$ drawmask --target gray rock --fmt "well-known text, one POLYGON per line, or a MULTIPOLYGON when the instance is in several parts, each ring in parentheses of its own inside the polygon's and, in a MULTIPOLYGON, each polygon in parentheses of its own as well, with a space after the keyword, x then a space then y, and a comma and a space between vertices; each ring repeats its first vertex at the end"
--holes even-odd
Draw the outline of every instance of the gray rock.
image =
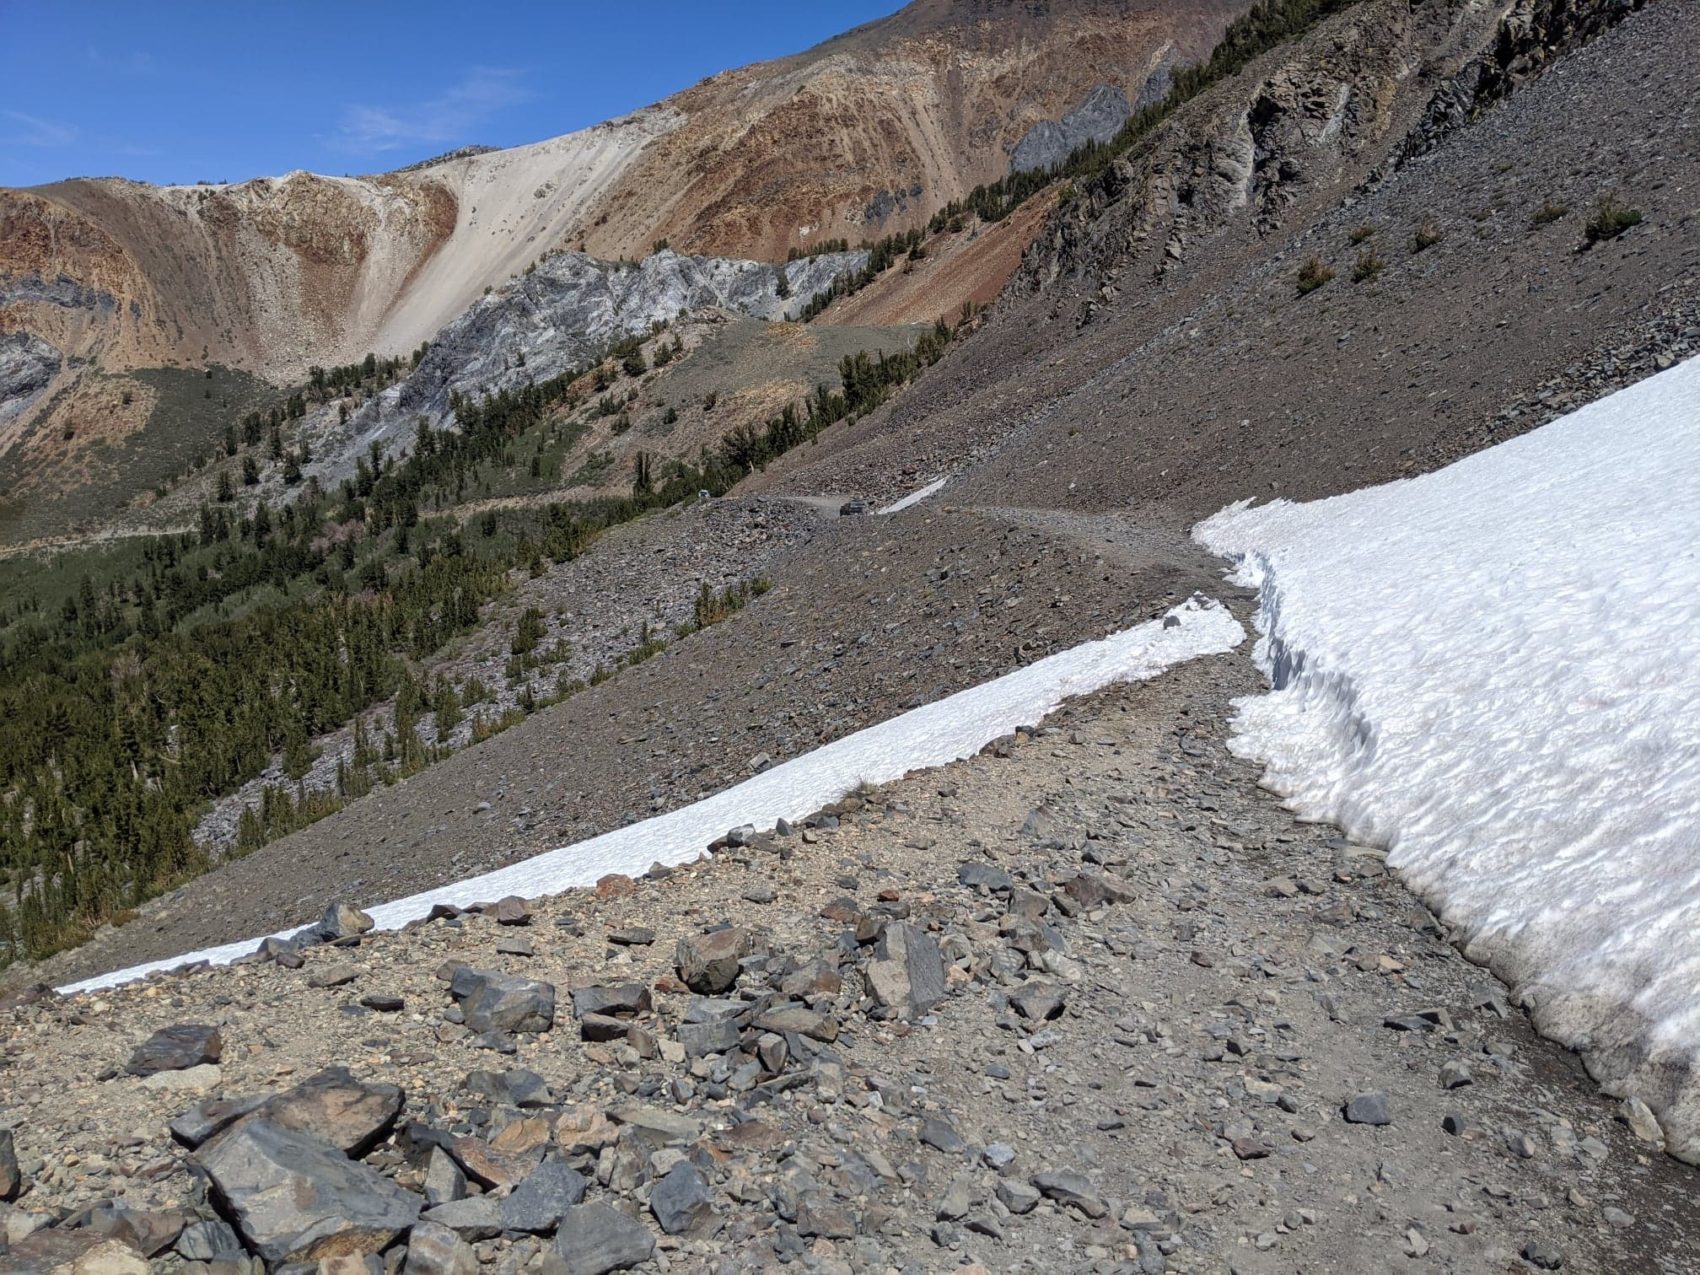
POLYGON ((23 412, 49 385, 62 366, 62 359, 58 349, 34 334, 22 331, 0 333, 0 423, 7 422, 23 412))
POLYGON ((1355 1096, 1344 1105, 1343 1114, 1346 1122, 1373 1125, 1388 1125, 1392 1121, 1387 1093, 1379 1091, 1372 1091, 1355 1096))
MULTIPOLYGON (((418 368, 392 390, 375 397, 350 416, 343 432, 349 440, 377 439, 383 447, 411 442, 419 416, 439 427, 450 421, 452 394, 476 396, 520 389, 577 367, 619 337, 649 332, 651 322, 676 319, 681 311, 713 306, 766 320, 796 315, 843 271, 860 269, 868 260, 867 252, 828 253, 791 262, 784 268, 790 296, 778 296, 779 267, 763 262, 684 256, 663 249, 628 267, 575 252, 550 253, 531 270, 479 301, 437 333, 418 368)), ((326 472, 354 472, 351 457, 326 472)), ((350 449, 364 453, 365 442, 350 449)))
POLYGON ((1029 1184, 1015 1179, 1003 1178, 998 1181, 995 1190, 998 1199, 1012 1214, 1021 1215, 1030 1212, 1038 1203, 1041 1197, 1041 1191, 1029 1184))
POLYGON ((426 1221, 414 1226, 408 1239, 403 1275, 477 1275, 479 1264, 474 1250, 451 1229, 426 1221))
POLYGON ((914 1018, 925 1014, 943 998, 945 991, 943 961, 937 944, 925 931, 905 922, 895 922, 886 926, 880 936, 867 971, 868 986, 876 1001, 901 1018, 914 1018))
POLYGON ((686 1158, 674 1166, 651 1187, 650 1207, 661 1229, 669 1235, 702 1234, 713 1220, 710 1194, 695 1165, 686 1158))
POLYGON ((1129 116, 1131 108, 1124 91, 1111 85, 1100 84, 1091 90, 1080 104, 1057 120, 1043 120, 1032 126, 1011 150, 1010 169, 1012 173, 1052 167, 1088 141, 1108 141, 1118 131, 1129 116))
POLYGON ((316 927, 318 934, 328 941, 336 942, 358 937, 372 930, 375 923, 371 916, 352 904, 337 901, 330 904, 316 927))
POLYGON ((406 1098, 396 1085, 356 1081, 346 1068, 334 1066, 313 1075, 295 1088, 267 1100, 259 1109, 256 1117, 279 1127, 311 1136, 356 1158, 364 1155, 391 1131, 406 1098))
POLYGON ((618 984, 576 988, 570 993, 575 1015, 582 1017, 588 1014, 619 1016, 630 1016, 648 1012, 654 1007, 649 989, 643 983, 630 982, 618 984))
POLYGON ((457 1161, 441 1147, 432 1147, 427 1162, 424 1189, 427 1205, 436 1206, 465 1198, 467 1194, 467 1180, 457 1161))
POLYGON ((16 1155, 12 1131, 8 1129, 0 1129, 0 1198, 9 1201, 16 1199, 23 1189, 23 1177, 16 1155))
POLYGON ((919 1136, 920 1140, 923 1144, 948 1154, 961 1154, 966 1148, 965 1142, 948 1120, 935 1116, 930 1116, 923 1120, 919 1136))
POLYGON ((235 1099, 209 1100, 192 1107, 170 1122, 168 1128, 176 1141, 192 1149, 242 1117, 256 1110, 269 1100, 268 1094, 235 1099))
POLYGON ((991 893, 1009 893, 1014 887, 1014 880, 1008 872, 991 864, 975 861, 959 864, 957 875, 959 882, 970 889, 981 890, 991 893))
POLYGON ((450 988, 463 1014, 465 1026, 472 1032, 543 1032, 553 1024, 555 1009, 555 987, 550 983, 462 966, 454 973, 450 988))
POLYGON ((1558 1270, 1564 1266, 1564 1258, 1561 1250, 1549 1242, 1541 1240, 1535 1240, 1526 1244, 1521 1253, 1522 1257, 1539 1270, 1558 1270))
POLYGON ((1030 980, 1009 996, 1010 1005, 1023 1017, 1032 1021, 1046 1021, 1059 1017, 1063 1010, 1068 990, 1063 986, 1030 980))
POLYGON ((500 1201, 501 1224, 510 1232, 545 1233, 555 1230, 567 1210, 583 1201, 588 1184, 585 1178, 559 1159, 546 1158, 540 1166, 515 1188, 511 1194, 500 1201))
POLYGON ((605 1203, 595 1202, 571 1207, 563 1218, 555 1239, 555 1251, 565 1264, 567 1275, 603 1275, 607 1272, 628 1269, 649 1259, 655 1248, 655 1237, 643 1224, 605 1203))
POLYGON ((226 1223, 219 1220, 192 1222, 176 1237, 175 1252, 186 1260, 208 1262, 244 1259, 246 1254, 238 1234, 226 1223))
POLYGON ((422 1202, 369 1167, 304 1134, 251 1117, 200 1147, 192 1158, 209 1177, 215 1197, 251 1248, 269 1263, 313 1259, 328 1253, 381 1252, 417 1220, 422 1202))
POLYGON ((160 1029, 135 1049, 125 1068, 131 1076, 145 1077, 164 1071, 185 1069, 218 1062, 222 1054, 222 1038, 218 1028, 209 1025, 183 1024, 160 1029))
POLYGON ((472 1071, 463 1081, 467 1090, 487 1098, 499 1104, 523 1109, 546 1107, 554 1104, 555 1098, 548 1084, 542 1076, 529 1070, 515 1069, 499 1072, 484 1070, 472 1071))
POLYGON ((737 1047, 743 1031, 734 1018, 705 1023, 681 1023, 676 1036, 689 1057, 700 1057, 710 1054, 729 1052, 737 1047))
POLYGON ((1098 1194, 1090 1180, 1085 1175, 1072 1171, 1059 1170, 1042 1172, 1033 1176, 1030 1184, 1047 1197, 1074 1208, 1089 1218, 1095 1220, 1104 1216, 1108 1211, 1106 1203, 1098 1194))
POLYGON ((464 1239, 474 1241, 492 1238, 502 1233, 504 1228, 502 1202, 490 1195, 478 1195, 445 1202, 426 1210, 422 1220, 448 1229, 464 1239))
POLYGON ((728 990, 736 983, 742 959, 756 951, 759 943, 750 931, 739 928, 729 928, 679 941, 676 952, 676 965, 681 980, 695 992, 712 995, 728 990))

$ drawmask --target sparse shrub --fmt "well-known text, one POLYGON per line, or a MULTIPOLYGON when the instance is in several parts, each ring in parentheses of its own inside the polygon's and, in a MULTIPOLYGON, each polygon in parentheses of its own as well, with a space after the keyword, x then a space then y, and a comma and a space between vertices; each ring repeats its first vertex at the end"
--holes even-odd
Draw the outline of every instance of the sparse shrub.
POLYGON ((1420 253, 1441 242, 1444 236, 1437 222, 1432 219, 1424 219, 1418 226, 1413 234, 1412 247, 1413 253, 1420 253))
POLYGON ((1616 196, 1608 194, 1601 198, 1587 224, 1585 231, 1585 245, 1589 246, 1617 238, 1644 219, 1641 212, 1622 203, 1616 196))
POLYGON ((670 425, 675 424, 679 418, 679 414, 676 407, 669 405, 665 410, 662 417, 663 424, 670 425))
POLYGON ((718 401, 718 391, 710 391, 705 397, 703 401, 703 409, 705 413, 713 411, 718 401))
POLYGON ((522 656, 533 651, 545 634, 545 627, 542 615, 539 609, 532 607, 525 610, 517 623, 511 646, 512 655, 522 656))
POLYGON ((1361 252, 1355 260, 1352 272, 1353 282, 1373 281, 1385 268, 1386 262, 1371 249, 1361 252))
POLYGON ((1303 296, 1323 286, 1335 277, 1335 271, 1315 255, 1305 261, 1299 270, 1296 279, 1297 294, 1303 296))
POLYGON ((1349 237, 1351 244, 1355 246, 1360 245, 1372 237, 1375 233, 1375 227, 1364 223, 1351 231, 1349 237))
POLYGON ((1549 201, 1536 211, 1532 218, 1532 225, 1537 228, 1551 224, 1565 217, 1570 211, 1569 205, 1549 201))

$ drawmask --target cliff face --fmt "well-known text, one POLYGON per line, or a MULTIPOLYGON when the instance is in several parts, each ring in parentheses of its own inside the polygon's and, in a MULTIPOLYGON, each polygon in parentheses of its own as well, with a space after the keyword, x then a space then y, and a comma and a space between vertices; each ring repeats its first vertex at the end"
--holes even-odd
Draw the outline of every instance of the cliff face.
POLYGON ((861 268, 867 253, 824 254, 784 266, 789 297, 779 297, 779 267, 765 263, 679 255, 665 249, 629 267, 574 252, 555 254, 511 284, 482 298, 441 330, 418 367, 408 377, 365 404, 348 418, 338 439, 320 448, 325 460, 314 471, 331 481, 351 471, 355 457, 375 442, 384 450, 411 440, 421 417, 435 428, 449 423, 454 394, 475 398, 543 381, 582 366, 613 340, 649 331, 653 323, 672 320, 686 312, 715 307, 766 320, 794 315, 842 271, 861 268))
POLYGON ((609 259, 644 256, 659 238, 692 253, 773 260, 823 237, 858 240, 917 225, 944 203, 1009 170, 1010 153, 1035 127, 1064 118, 1101 85, 1134 101, 1168 65, 1203 57, 1244 0, 1058 0, 920 0, 909 8, 794 57, 726 72, 631 116, 533 145, 471 153, 377 177, 337 178, 301 173, 227 186, 157 187, 116 179, 74 180, 26 191, 0 191, 0 330, 27 330, 62 353, 96 357, 112 368, 224 362, 280 380, 297 378, 312 363, 331 365, 414 349, 479 297, 552 249, 575 248, 609 259), (29 294, 60 280, 111 297, 111 306, 71 315, 29 294))

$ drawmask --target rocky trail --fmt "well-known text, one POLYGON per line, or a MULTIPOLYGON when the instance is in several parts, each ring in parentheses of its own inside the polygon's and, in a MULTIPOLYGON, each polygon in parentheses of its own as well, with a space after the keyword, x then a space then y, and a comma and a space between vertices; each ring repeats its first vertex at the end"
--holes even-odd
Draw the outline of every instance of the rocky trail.
POLYGON ((331 905, 323 944, 276 947, 242 965, 175 975, 71 1000, 11 998, 0 1088, 13 1154, 0 1154, 8 1269, 469 1272, 660 1270, 1283 1272, 1287 1271, 1700 1270, 1700 1219, 1689 1170, 1660 1154, 1656 1124, 1600 1095, 1568 1054, 1537 1038, 1499 985, 1448 947, 1443 927, 1386 873, 1380 854, 1293 819, 1225 747, 1231 699, 1260 687, 1243 650, 1079 701, 965 762, 846 798, 793 828, 733 831, 699 865, 542 900, 507 899, 395 933, 362 934, 361 913, 331 905))

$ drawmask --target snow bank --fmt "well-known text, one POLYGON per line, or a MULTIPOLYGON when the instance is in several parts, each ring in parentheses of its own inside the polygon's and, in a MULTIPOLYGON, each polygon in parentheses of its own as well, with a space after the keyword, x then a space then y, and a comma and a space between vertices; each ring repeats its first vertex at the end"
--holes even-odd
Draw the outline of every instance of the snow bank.
MULTIPOLYGON (((1114 682, 1147 679, 1180 662, 1233 649, 1245 639, 1243 628, 1220 603, 1195 597, 1165 617, 1074 648, 828 744, 690 806, 466 880, 370 909, 378 929, 393 929, 424 916, 438 903, 462 906, 512 895, 534 897, 588 885, 607 873, 643 874, 653 862, 674 865, 695 860, 710 842, 735 826, 772 827, 779 818, 797 819, 833 801, 861 782, 882 783, 914 770, 942 765, 972 755, 988 741, 1044 717, 1069 697, 1090 693, 1114 682)), ((112 972, 59 989, 68 993, 107 987, 196 961, 225 963, 255 951, 256 938, 112 972)))
POLYGON ((1352 836, 1386 845, 1391 866, 1461 934, 1467 956, 1487 964, 1524 998, 1542 1032, 1581 1051, 1607 1091, 1640 1097, 1662 1116, 1673 1153, 1700 1161, 1700 669, 1700 360, 1694 360, 1434 474, 1304 505, 1233 506, 1196 527, 1195 538, 1215 552, 1240 556, 1238 579, 1261 590, 1257 656, 1274 692, 1238 702, 1234 750, 1267 766, 1266 782, 1303 816, 1336 822, 1352 836))
POLYGON ((950 476, 946 475, 907 495, 890 505, 878 511, 882 515, 894 514, 910 507, 926 499, 940 490, 949 482, 950 476))

